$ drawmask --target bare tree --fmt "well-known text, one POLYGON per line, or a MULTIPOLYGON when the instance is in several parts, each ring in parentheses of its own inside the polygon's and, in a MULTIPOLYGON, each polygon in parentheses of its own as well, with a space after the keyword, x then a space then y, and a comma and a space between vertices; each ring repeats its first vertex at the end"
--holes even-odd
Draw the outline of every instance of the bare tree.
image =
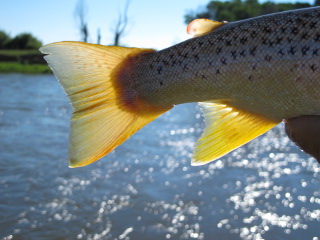
POLYGON ((121 36, 122 38, 125 33, 126 29, 128 25, 128 10, 131 0, 127 0, 126 3, 123 13, 120 13, 114 30, 114 45, 119 47, 121 36))
POLYGON ((101 35, 100 28, 98 28, 97 33, 97 44, 100 44, 101 40, 101 35))
POLYGON ((88 11, 87 6, 85 3, 85 0, 78 0, 75 10, 75 18, 79 25, 80 34, 81 38, 81 41, 86 42, 88 41, 89 32, 88 30, 88 26, 86 18, 87 14, 88 11))

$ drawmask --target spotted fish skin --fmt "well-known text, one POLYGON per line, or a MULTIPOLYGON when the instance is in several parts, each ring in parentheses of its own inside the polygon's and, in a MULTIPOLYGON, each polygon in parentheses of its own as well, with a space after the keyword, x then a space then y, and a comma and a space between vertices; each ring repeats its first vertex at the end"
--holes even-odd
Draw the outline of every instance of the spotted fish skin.
POLYGON ((203 36, 191 39, 158 52, 148 54, 141 59, 132 72, 132 89, 135 89, 137 95, 148 103, 159 106, 166 106, 190 102, 219 101, 235 107, 263 115, 275 121, 302 115, 320 115, 320 81, 319 77, 320 69, 320 6, 303 10, 297 10, 268 15, 226 24, 203 36))

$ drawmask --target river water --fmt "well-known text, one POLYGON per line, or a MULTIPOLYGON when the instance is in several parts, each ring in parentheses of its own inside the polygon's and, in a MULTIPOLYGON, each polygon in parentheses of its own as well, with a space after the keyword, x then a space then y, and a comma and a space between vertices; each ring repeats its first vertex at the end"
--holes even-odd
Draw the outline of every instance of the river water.
POLYGON ((213 163, 198 167, 191 167, 190 160, 193 146, 204 126, 200 108, 195 104, 187 104, 178 106, 144 128, 106 157, 88 167, 71 169, 67 165, 67 153, 69 122, 71 111, 67 98, 52 75, 26 75, 10 74, 0 76, 0 239, 120 239, 132 240, 151 239, 193 239, 254 240, 261 239, 280 240, 284 239, 297 240, 320 240, 320 167, 314 159, 305 155, 286 137, 281 124, 264 135, 213 163))

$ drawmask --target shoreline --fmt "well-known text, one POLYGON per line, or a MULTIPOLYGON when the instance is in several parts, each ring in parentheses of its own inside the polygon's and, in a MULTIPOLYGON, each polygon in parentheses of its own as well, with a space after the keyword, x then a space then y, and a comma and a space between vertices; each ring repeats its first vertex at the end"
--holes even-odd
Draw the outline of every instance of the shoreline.
POLYGON ((0 49, 0 73, 11 73, 34 74, 47 74, 52 73, 51 69, 48 66, 39 50, 33 49, 35 50, 20 50, 0 49))
POLYGON ((0 73, 14 73, 33 74, 51 74, 52 72, 48 65, 40 64, 24 64, 16 62, 0 62, 0 73))

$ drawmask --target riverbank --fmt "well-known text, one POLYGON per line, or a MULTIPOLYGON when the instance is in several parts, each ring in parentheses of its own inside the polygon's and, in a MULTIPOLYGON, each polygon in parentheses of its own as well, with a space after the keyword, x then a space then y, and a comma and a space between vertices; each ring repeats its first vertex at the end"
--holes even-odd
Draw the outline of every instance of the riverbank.
POLYGON ((0 73, 14 73, 37 74, 41 74, 52 73, 50 69, 43 58, 43 55, 37 50, 0 50, 0 73))
POLYGON ((51 69, 46 65, 42 64, 24 64, 12 62, 0 62, 0 73, 14 73, 33 74, 45 74, 52 73, 51 69))

